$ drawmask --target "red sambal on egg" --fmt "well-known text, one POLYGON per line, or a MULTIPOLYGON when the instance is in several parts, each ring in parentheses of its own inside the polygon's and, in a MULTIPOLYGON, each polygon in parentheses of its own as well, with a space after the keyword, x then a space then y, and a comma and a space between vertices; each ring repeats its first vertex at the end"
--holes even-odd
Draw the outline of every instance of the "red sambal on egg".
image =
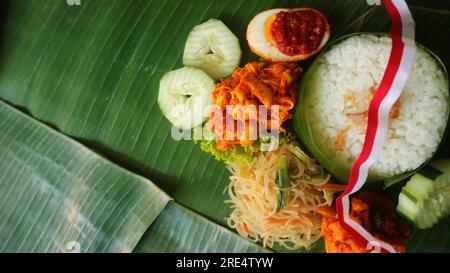
POLYGON ((323 38, 329 27, 325 16, 319 11, 311 9, 295 9, 287 11, 282 11, 272 16, 268 20, 267 25, 266 36, 268 33, 272 43, 282 52, 287 55, 292 56, 303 54, 308 54, 315 51, 320 47, 323 38))

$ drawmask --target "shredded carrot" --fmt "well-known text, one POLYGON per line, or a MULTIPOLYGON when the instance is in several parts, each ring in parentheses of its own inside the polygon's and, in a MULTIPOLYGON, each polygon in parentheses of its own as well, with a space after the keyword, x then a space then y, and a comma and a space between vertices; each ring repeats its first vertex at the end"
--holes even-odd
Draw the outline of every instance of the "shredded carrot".
POLYGON ((343 150, 345 142, 345 135, 347 131, 351 129, 352 126, 350 125, 345 128, 337 132, 335 146, 336 146, 336 150, 341 151, 343 150))
POLYGON ((356 126, 362 127, 366 125, 367 124, 368 112, 369 111, 364 111, 366 112, 356 113, 347 113, 345 116, 352 121, 352 123, 356 126))
POLYGON ((399 100, 398 99, 391 109, 389 116, 392 119, 397 119, 399 117, 400 113, 401 104, 399 100))
POLYGON ((239 226, 241 233, 245 235, 246 236, 248 236, 249 232, 246 224, 244 223, 246 222, 241 222, 241 224, 239 226))
POLYGON ((318 185, 314 187, 321 190, 325 190, 339 192, 344 191, 346 189, 347 185, 341 184, 325 183, 327 184, 319 185, 318 185))
POLYGON ((289 223, 294 224, 299 224, 303 222, 301 219, 292 219, 280 218, 270 217, 266 219, 268 223, 274 224, 279 223, 287 223, 289 220, 289 223))
POLYGON ((369 91, 367 97, 368 101, 371 101, 377 90, 377 87, 375 86, 373 86, 369 88, 369 91))
POLYGON ((321 206, 315 211, 319 214, 324 217, 336 217, 337 213, 334 207, 328 206, 321 206))
POLYGON ((344 95, 344 101, 349 101, 352 105, 354 108, 358 110, 359 108, 359 107, 356 101, 356 97, 354 92, 352 92, 351 95, 344 95))
POLYGON ((336 146, 336 150, 341 151, 343 151, 344 142, 344 138, 342 134, 339 132, 338 132, 336 137, 336 141, 335 146, 336 146))

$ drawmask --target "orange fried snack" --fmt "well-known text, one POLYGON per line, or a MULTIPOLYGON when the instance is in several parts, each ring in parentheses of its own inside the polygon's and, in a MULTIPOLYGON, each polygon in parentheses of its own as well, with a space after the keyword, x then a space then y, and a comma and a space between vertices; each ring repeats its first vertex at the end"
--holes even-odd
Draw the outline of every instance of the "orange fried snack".
MULTIPOLYGON (((394 247, 397 252, 405 252, 405 244, 411 239, 411 230, 409 224, 398 216, 395 211, 395 207, 392 201, 386 197, 370 192, 362 192, 358 197, 351 200, 351 208, 350 217, 361 225, 378 239, 389 243, 394 247)), ((326 253, 367 253, 372 250, 365 244, 341 227, 334 207, 324 207, 317 211, 323 216, 322 225, 322 234, 325 240, 326 253)))
POLYGON ((241 68, 237 68, 231 77, 223 80, 216 87, 212 94, 213 101, 215 102, 216 108, 210 115, 206 126, 210 131, 215 133, 217 137, 216 144, 216 148, 221 151, 227 150, 234 145, 238 145, 245 147, 251 145, 258 136, 258 127, 264 125, 266 129, 274 128, 281 132, 284 132, 282 125, 284 121, 290 119, 292 115, 291 111, 295 106, 297 90, 297 81, 301 72, 301 68, 292 63, 278 63, 250 62, 241 68), (279 106, 278 118, 272 113, 270 107, 275 105, 279 106), (265 106, 267 110, 265 114, 259 111, 259 105, 265 106), (238 132, 238 126, 245 128, 238 132), (226 120, 228 116, 231 123, 226 120), (222 114, 219 118, 217 113, 222 114), (251 124, 256 124, 256 126, 251 126, 251 124))

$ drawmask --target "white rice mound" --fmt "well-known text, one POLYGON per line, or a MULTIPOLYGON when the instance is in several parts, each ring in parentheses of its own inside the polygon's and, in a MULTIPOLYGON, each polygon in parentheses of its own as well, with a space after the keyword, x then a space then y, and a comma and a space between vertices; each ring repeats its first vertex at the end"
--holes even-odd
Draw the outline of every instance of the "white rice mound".
MULTIPOLYGON (((358 35, 351 37, 336 45, 323 55, 318 61, 319 65, 312 79, 311 98, 307 106, 312 133, 317 144, 327 156, 348 166, 353 164, 360 152, 363 144, 368 119, 362 113, 367 111, 370 99, 369 95, 378 86, 386 68, 391 48, 391 40, 387 37, 380 37, 373 35, 358 35), (338 135, 344 140, 338 145, 338 135)), ((449 98, 448 83, 440 65, 424 48, 418 47, 412 73, 408 79, 406 86, 399 100, 400 109, 398 117, 390 119, 388 136, 379 159, 371 168, 370 175, 378 177, 392 177, 415 169, 431 158, 437 149, 445 130, 449 111, 449 98)))

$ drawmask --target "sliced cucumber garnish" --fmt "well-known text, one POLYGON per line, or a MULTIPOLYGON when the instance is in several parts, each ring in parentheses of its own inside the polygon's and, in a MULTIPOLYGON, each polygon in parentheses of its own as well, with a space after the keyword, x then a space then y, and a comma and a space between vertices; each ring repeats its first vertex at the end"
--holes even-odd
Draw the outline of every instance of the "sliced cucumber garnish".
POLYGON ((402 190, 399 196, 399 202, 396 210, 405 217, 418 228, 423 229, 430 228, 440 220, 450 215, 450 160, 444 159, 432 163, 411 178, 402 190))
POLYGON ((204 71, 196 68, 185 67, 180 69, 169 72, 164 75, 160 82, 158 98, 158 103, 161 110, 165 117, 176 127, 182 129, 190 129, 203 123, 209 114, 207 107, 213 104, 211 94, 215 87, 214 80, 209 77, 204 71))
POLYGON ((289 169, 288 161, 287 157, 285 155, 281 155, 278 160, 278 161, 277 183, 280 190, 278 200, 277 212, 278 211, 289 203, 291 199, 289 188, 290 184, 289 176, 289 172, 288 167, 289 169))
POLYGON ((239 64, 242 54, 238 38, 219 20, 215 19, 210 19, 210 20, 193 28, 186 42, 183 60, 184 65, 199 68, 203 70, 214 79, 219 79, 231 75, 239 64))

